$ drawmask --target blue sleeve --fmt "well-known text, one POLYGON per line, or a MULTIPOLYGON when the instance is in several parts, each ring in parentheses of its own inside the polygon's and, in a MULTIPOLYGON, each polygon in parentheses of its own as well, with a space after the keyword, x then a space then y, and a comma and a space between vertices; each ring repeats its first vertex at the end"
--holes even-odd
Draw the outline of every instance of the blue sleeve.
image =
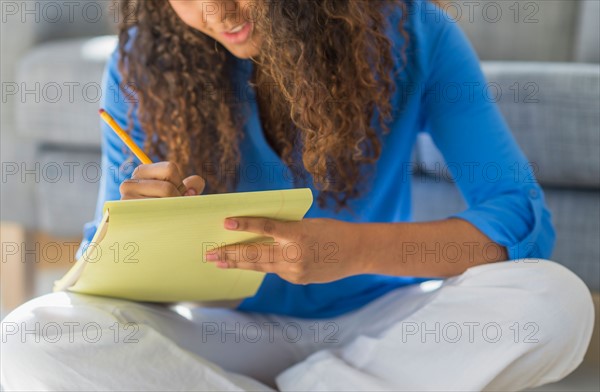
MULTIPOLYGON (((119 185, 126 179, 130 177, 138 163, 118 136, 99 118, 102 136, 101 147, 102 152, 101 159, 102 176, 99 185, 99 191, 94 220, 86 223, 83 230, 83 240, 76 254, 76 260, 80 257, 83 251, 92 239, 102 217, 103 204, 107 201, 120 199, 119 185)), ((115 120, 123 129, 127 129, 128 123, 127 117, 130 107, 135 104, 135 98, 123 92, 119 87, 122 83, 118 68, 118 54, 116 50, 106 65, 102 83, 102 96, 101 105, 115 120)), ((139 146, 143 146, 145 136, 141 129, 133 112, 133 128, 129 134, 139 146)))
POLYGON ((531 166, 513 137, 494 100, 496 92, 492 85, 488 85, 482 72, 476 54, 460 28, 445 15, 436 20, 430 16, 429 22, 421 13, 419 22, 426 31, 423 42, 427 50, 423 51, 425 72, 422 93, 423 111, 427 128, 446 162, 444 169, 448 171, 458 186, 468 206, 466 210, 452 216, 470 222, 493 241, 505 247, 511 260, 521 258, 549 258, 553 250, 555 235, 550 213, 546 206, 543 192, 536 180, 531 166))

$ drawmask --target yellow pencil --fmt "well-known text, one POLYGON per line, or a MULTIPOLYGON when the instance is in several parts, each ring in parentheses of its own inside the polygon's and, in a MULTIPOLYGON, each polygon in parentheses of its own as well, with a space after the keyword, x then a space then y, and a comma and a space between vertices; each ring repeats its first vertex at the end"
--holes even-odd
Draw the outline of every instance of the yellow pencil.
POLYGON ((99 113, 101 117, 121 139, 140 161, 143 164, 149 164, 153 163, 151 159, 143 152, 130 137, 116 122, 104 109, 100 109, 99 113))

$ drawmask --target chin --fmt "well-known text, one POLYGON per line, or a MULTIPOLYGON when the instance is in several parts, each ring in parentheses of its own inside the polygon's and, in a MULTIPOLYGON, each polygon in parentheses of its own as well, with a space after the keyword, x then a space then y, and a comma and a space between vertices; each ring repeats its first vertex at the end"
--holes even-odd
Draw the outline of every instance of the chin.
POLYGON ((252 57, 256 57, 258 55, 258 51, 254 48, 227 48, 231 54, 238 58, 243 59, 248 59, 252 57))

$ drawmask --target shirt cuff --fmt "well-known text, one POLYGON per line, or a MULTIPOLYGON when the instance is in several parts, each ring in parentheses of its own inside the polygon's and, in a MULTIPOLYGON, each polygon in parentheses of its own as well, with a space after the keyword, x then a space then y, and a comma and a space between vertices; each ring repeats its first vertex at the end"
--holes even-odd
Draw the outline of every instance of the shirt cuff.
POLYGON ((464 211, 450 216, 452 218, 459 218, 469 222, 494 242, 506 248, 510 260, 525 258, 549 258, 554 244, 554 232, 549 218, 550 214, 546 209, 542 189, 535 187, 531 187, 524 193, 506 196, 512 199, 509 203, 506 198, 501 196, 496 199, 475 205, 464 211), (515 211, 515 196, 520 200, 526 199, 526 211, 515 211))

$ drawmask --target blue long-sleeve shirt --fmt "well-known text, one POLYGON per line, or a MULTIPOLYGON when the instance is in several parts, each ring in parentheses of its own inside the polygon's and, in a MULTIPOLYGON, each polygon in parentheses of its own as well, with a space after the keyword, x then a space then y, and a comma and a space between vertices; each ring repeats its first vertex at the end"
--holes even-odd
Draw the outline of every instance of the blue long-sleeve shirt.
MULTIPOLYGON (((463 33, 455 23, 431 4, 420 3, 410 4, 406 26, 411 38, 406 67, 397 76, 398 87, 392 98, 395 112, 387 134, 380 133, 382 142, 381 156, 366 180, 366 192, 350 202, 351 211, 320 208, 316 202, 307 214, 307 218, 325 217, 354 222, 405 222, 411 220, 411 154, 418 132, 428 132, 445 159, 447 166, 468 205, 466 210, 453 216, 469 221, 493 241, 507 248, 510 259, 550 257, 554 242, 554 232, 541 188, 536 182, 527 160, 512 136, 493 99, 494 91, 490 89, 481 71, 477 57, 463 33)), ((324 284, 295 285, 268 273, 257 294, 243 301, 238 309, 314 318, 335 316, 356 309, 391 290, 424 280, 410 277, 397 277, 378 275, 359 275, 324 284)), ((253 87, 244 88, 247 120, 244 125, 237 191, 248 191, 291 188, 295 186, 289 171, 268 143, 261 128, 253 87)), ((102 124, 102 177, 95 220, 84 227, 84 240, 79 252, 95 233, 104 201, 120 199, 119 184, 131 175, 134 165, 125 163, 129 155, 122 142, 107 126, 102 124)), ((115 52, 107 66, 104 81, 104 106, 120 124, 125 125, 130 104, 118 88, 121 79, 117 66, 119 56, 115 52)), ((404 39, 394 26, 387 29, 400 70, 400 53, 404 39)), ((247 82, 253 67, 251 60, 237 60, 240 82, 247 82)), ((133 139, 140 145, 144 143, 145 135, 134 115, 133 139)), ((389 16, 393 26, 400 19, 399 9, 389 16)))

